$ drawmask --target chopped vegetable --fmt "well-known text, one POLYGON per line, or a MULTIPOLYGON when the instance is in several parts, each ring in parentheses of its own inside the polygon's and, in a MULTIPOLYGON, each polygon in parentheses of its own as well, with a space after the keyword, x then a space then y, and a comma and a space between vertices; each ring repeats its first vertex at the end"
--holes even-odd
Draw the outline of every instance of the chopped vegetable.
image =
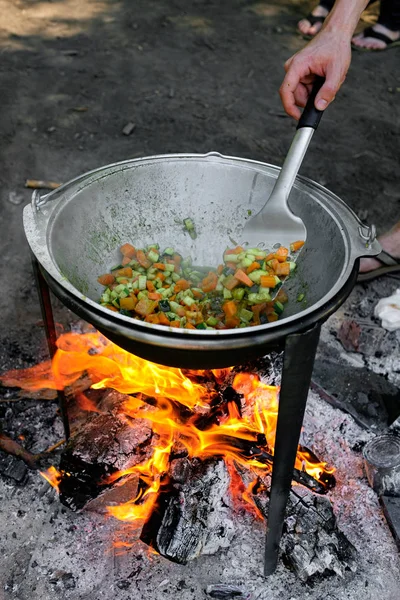
POLYGON ((193 219, 187 218, 183 220, 183 225, 184 223, 185 228, 188 232, 192 239, 196 239, 197 237, 197 233, 196 233, 194 224, 192 220, 193 219))
POLYGON ((305 242, 303 241, 296 241, 290 244, 290 250, 291 252, 295 252, 301 249, 303 246, 305 242))
MULTIPOLYGON (((269 254, 259 248, 244 248, 240 246, 226 249, 223 256, 223 264, 205 274, 203 269, 193 267, 190 259, 185 259, 173 248, 167 248, 162 252, 156 243, 143 248, 136 248, 128 243, 121 246, 122 262, 111 269, 111 273, 102 275, 97 279, 105 288, 100 299, 101 305, 107 309, 147 323, 171 327, 200 330, 248 327, 276 321, 284 311, 284 306, 288 300, 286 292, 281 288, 283 279, 291 274, 296 266, 289 258, 289 250, 283 247, 269 254), (272 292, 276 299, 271 300, 272 292)), ((293 242, 290 251, 294 252, 302 247, 303 242, 293 242)), ((185 226, 189 232, 195 229, 190 219, 185 219, 185 226)), ((299 294, 297 301, 303 300, 305 294, 299 294)))

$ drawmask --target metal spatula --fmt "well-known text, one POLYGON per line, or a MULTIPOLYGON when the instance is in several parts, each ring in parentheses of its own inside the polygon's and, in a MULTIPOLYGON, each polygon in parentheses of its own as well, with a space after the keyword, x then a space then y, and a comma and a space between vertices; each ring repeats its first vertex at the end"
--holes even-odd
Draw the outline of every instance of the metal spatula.
MULTIPOLYGON (((296 133, 279 175, 269 198, 261 210, 245 224, 242 235, 242 243, 250 247, 260 247, 272 251, 280 245, 290 249, 290 245, 297 241, 306 241, 307 233, 305 226, 302 220, 294 215, 288 205, 288 198, 314 132, 318 125, 323 112, 318 110, 314 106, 315 98, 325 79, 317 76, 306 106, 299 121, 296 133)), ((300 252, 296 252, 290 259, 295 263, 300 252)))

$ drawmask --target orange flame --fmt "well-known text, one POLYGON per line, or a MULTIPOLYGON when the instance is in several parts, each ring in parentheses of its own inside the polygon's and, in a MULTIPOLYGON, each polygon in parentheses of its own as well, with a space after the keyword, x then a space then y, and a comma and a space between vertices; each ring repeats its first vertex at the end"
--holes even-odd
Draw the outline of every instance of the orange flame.
POLYGON ((59 492, 59 485, 61 481, 62 477, 62 474, 54 467, 52 466, 44 472, 40 471, 40 475, 53 487, 59 492))
MULTIPOLYGON (((137 496, 118 506, 108 507, 109 514, 136 525, 147 519, 155 507, 162 487, 168 484, 168 475, 172 447, 177 441, 186 449, 188 456, 203 459, 222 456, 227 463, 231 476, 231 490, 233 494, 239 494, 245 502, 253 504, 253 511, 259 512, 252 501, 252 492, 255 481, 246 487, 239 484, 234 472, 236 464, 252 472, 251 479, 257 480, 258 473, 268 473, 271 469, 278 410, 279 388, 264 384, 256 374, 240 373, 235 375, 231 384, 235 391, 243 395, 245 408, 242 414, 235 402, 228 402, 228 409, 205 425, 199 426, 199 415, 207 417, 217 393, 205 386, 190 380, 211 374, 204 371, 187 371, 161 366, 135 356, 118 347, 97 332, 80 334, 74 333, 62 334, 57 341, 58 349, 53 361, 20 371, 10 371, 1 377, 3 385, 16 386, 30 390, 45 388, 62 389, 73 384, 85 373, 91 378, 93 388, 112 388, 122 393, 131 395, 120 409, 131 418, 139 417, 150 420, 157 442, 149 459, 126 470, 113 473, 105 483, 110 484, 117 481, 123 486, 122 478, 129 474, 136 474, 141 482, 137 496), (145 404, 148 398, 154 399, 150 404, 145 404)), ((334 472, 323 462, 317 462, 310 452, 298 450, 295 467, 318 479, 324 474, 334 472)), ((57 489, 63 475, 52 468, 41 474, 57 489)), ((232 369, 219 369, 211 372, 217 384, 225 382, 232 369)), ((98 410, 92 401, 81 393, 77 401, 84 410, 98 410)))

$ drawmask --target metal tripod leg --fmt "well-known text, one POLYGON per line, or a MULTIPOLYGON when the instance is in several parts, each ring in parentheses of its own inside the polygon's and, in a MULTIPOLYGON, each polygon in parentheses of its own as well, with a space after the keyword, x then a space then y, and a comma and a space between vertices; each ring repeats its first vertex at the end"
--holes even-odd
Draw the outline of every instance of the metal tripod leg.
POLYGON ((277 565, 286 507, 291 487, 293 472, 297 451, 311 379, 315 356, 320 334, 320 324, 304 333, 290 335, 286 338, 285 345, 284 360, 275 443, 273 468, 268 518, 268 523, 265 554, 264 573, 267 577, 275 572, 277 565))
MULTIPOLYGON (((42 314, 49 351, 51 359, 54 357, 57 349, 56 342, 57 338, 51 302, 50 291, 46 281, 41 273, 39 264, 35 256, 32 254, 32 266, 39 297, 40 306, 42 314)), ((68 440, 70 436, 70 427, 68 418, 66 397, 63 391, 59 390, 57 393, 60 411, 64 427, 65 437, 68 440)))

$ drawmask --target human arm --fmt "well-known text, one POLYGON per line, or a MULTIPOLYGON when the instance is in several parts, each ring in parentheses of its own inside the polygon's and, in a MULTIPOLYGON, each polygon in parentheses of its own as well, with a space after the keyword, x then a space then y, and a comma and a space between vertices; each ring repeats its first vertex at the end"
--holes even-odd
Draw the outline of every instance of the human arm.
POLYGON ((369 0, 336 0, 335 4, 325 21, 321 30, 304 48, 289 59, 285 64, 286 74, 279 91, 286 113, 298 120, 301 114, 298 107, 304 107, 310 92, 311 85, 317 75, 324 77, 326 81, 316 96, 315 107, 323 111, 335 97, 345 78, 351 61, 351 39, 360 17, 369 0))

